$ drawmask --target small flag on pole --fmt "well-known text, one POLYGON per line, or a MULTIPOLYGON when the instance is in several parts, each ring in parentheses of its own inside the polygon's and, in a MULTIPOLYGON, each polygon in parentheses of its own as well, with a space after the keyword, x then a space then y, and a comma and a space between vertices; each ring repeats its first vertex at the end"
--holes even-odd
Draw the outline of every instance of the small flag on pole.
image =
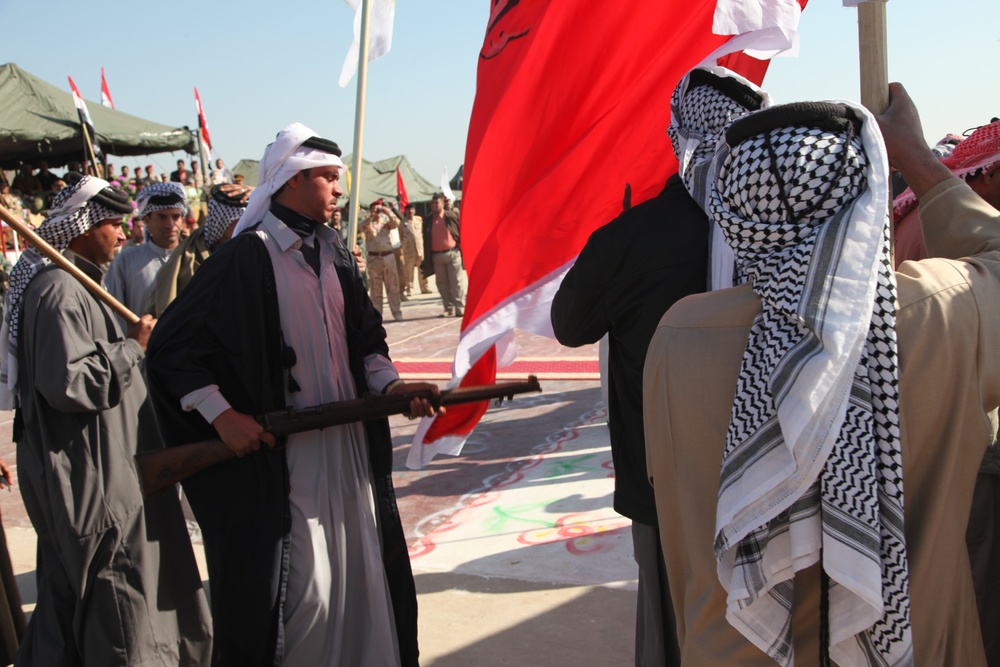
POLYGON ((85 159, 92 158, 95 163, 99 162, 103 163, 103 155, 98 142, 95 129, 86 104, 75 83, 71 76, 68 77, 75 106, 78 112, 79 118, 84 130, 84 149, 85 159))
POLYGON ((405 210, 409 203, 409 199, 399 167, 398 165, 396 169, 397 183, 397 194, 401 210, 405 210))
POLYGON ((198 115, 199 129, 201 133, 201 139, 204 145, 207 147, 210 155, 212 148, 208 128, 197 88, 195 86, 194 91, 196 106, 198 115))
POLYGON ((353 26, 354 38, 345 60, 338 82, 340 87, 345 87, 357 71, 359 60, 362 5, 364 1, 371 2, 368 45, 369 43, 368 62, 387 54, 391 47, 395 6, 395 0, 344 0, 347 5, 356 13, 353 26))
POLYGON ((101 71, 101 102, 103 106, 114 109, 114 105, 105 76, 104 68, 102 66, 101 71))
POLYGON ((441 192, 447 199, 453 203, 455 202, 455 196, 451 190, 448 175, 448 169, 446 165, 443 170, 441 181, 441 192))

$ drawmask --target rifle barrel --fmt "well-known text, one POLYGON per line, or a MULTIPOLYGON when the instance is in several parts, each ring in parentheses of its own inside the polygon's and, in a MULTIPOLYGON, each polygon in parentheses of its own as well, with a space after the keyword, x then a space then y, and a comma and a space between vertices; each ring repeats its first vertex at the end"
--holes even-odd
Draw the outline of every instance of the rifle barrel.
MULTIPOLYGON (((266 430, 278 437, 359 421, 364 421, 407 412, 413 397, 429 398, 433 404, 442 406, 510 398, 517 394, 542 391, 536 376, 529 376, 526 381, 459 388, 442 391, 438 397, 422 392, 383 396, 373 396, 328 404, 300 410, 290 409, 268 413, 257 418, 266 430)), ((138 454, 134 457, 140 484, 144 497, 149 497, 210 466, 235 458, 235 454, 223 441, 217 439, 184 444, 138 454)))

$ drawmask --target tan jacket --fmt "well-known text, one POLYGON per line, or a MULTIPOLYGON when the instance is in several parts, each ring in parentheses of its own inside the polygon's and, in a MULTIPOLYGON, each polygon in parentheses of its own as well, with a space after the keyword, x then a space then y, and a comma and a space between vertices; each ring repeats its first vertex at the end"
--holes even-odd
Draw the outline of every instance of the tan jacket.
POLYGON ((421 216, 415 215, 411 220, 402 219, 400 223, 400 230, 402 238, 402 248, 404 257, 409 258, 417 262, 421 261, 423 257, 423 220, 421 216))
MULTIPOLYGON (((969 258, 964 260, 932 259, 902 264, 897 274, 899 288, 897 326, 900 361, 900 412, 904 468, 906 533, 909 558, 913 636, 916 665, 979 667, 985 664, 965 537, 975 479, 985 450, 995 432, 987 415, 1000 401, 1000 215, 958 179, 949 179, 925 194, 919 207, 930 257, 969 258)), ((683 299, 665 314, 649 347, 644 372, 644 412, 648 467, 654 487, 664 552, 684 666, 774 666, 773 661, 743 638, 725 619, 726 595, 718 580, 713 545, 719 475, 736 383, 750 327, 759 309, 759 300, 747 285, 683 299)), ((818 665, 818 575, 815 566, 797 575, 793 625, 797 665, 818 665)))
POLYGON ((144 312, 159 318, 167 307, 186 286, 200 266, 211 254, 204 236, 204 227, 199 227, 174 249, 165 263, 157 272, 153 289, 144 312))

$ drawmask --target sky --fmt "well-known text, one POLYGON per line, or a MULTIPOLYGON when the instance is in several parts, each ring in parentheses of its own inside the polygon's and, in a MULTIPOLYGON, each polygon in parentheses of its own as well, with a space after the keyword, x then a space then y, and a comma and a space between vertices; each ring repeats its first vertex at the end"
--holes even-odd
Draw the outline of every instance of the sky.
MULTIPOLYGON (((231 167, 243 158, 256 159, 281 128, 297 120, 338 143, 346 154, 352 153, 356 107, 356 78, 344 89, 336 83, 352 37, 353 11, 341 0, 249 0, 239 3, 199 0, 109 2, 102 0, 87 5, 67 0, 0 0, 0 23, 6 30, 0 45, 0 62, 11 62, 67 91, 70 74, 86 99, 100 103, 100 68, 104 67, 111 94, 118 110, 171 126, 197 126, 192 87, 199 89, 215 152, 231 167)), ((391 53, 369 64, 363 152, 365 159, 378 160, 405 153, 422 176, 437 184, 446 168, 450 177, 463 162, 468 122, 475 96, 477 63, 492 0, 397 0, 391 53)), ((887 5, 889 79, 904 82, 920 109, 928 142, 981 125, 1000 113, 1000 1, 988 0, 891 0, 887 5)), ((859 97, 857 10, 843 7, 840 0, 811 0, 802 16, 800 56, 774 59, 763 85, 777 102, 859 97)), ((172 170, 178 154, 112 160, 132 166, 152 162, 161 173, 172 170)))

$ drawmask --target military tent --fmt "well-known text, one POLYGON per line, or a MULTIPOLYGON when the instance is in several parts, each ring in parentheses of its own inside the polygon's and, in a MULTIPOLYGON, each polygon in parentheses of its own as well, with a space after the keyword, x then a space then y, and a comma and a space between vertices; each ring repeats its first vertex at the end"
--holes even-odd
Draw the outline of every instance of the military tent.
MULTIPOLYGON (((406 156, 396 156, 372 163, 362 159, 362 173, 361 190, 359 198, 363 208, 377 199, 389 199, 395 202, 397 194, 396 168, 399 167, 410 202, 428 202, 435 193, 441 190, 422 176, 414 169, 406 156)), ((243 159, 232 170, 234 174, 243 174, 245 184, 256 186, 258 174, 258 160, 243 159)), ((345 194, 338 203, 345 207, 349 201, 351 177, 340 180, 345 194)), ((354 157, 349 155, 342 159, 350 170, 354 157)))
MULTIPOLYGON (((380 199, 389 199, 395 202, 398 196, 396 170, 399 167, 410 202, 422 202, 429 201, 439 188, 419 174, 413 167, 405 155, 401 155, 374 162, 362 159, 362 175, 359 199, 361 206, 366 207, 373 201, 380 199)), ((349 200, 350 190, 348 183, 344 183, 345 195, 341 200, 341 205, 345 205, 349 200)), ((344 163, 351 169, 353 161, 353 155, 343 157, 344 163)))
POLYGON ((243 184, 256 187, 258 184, 258 174, 259 160, 254 160, 244 159, 239 161, 232 170, 233 176, 242 175, 244 179, 243 184))
MULTIPOLYGON (((83 158, 83 137, 77 111, 71 94, 19 68, 15 63, 0 65, 0 168, 16 168, 18 162, 36 163, 42 159, 54 167, 83 158)), ((193 154, 196 150, 194 136, 186 127, 174 128, 149 121, 87 101, 88 110, 92 118, 100 145, 105 153, 120 156, 131 156, 183 150, 193 154)))

